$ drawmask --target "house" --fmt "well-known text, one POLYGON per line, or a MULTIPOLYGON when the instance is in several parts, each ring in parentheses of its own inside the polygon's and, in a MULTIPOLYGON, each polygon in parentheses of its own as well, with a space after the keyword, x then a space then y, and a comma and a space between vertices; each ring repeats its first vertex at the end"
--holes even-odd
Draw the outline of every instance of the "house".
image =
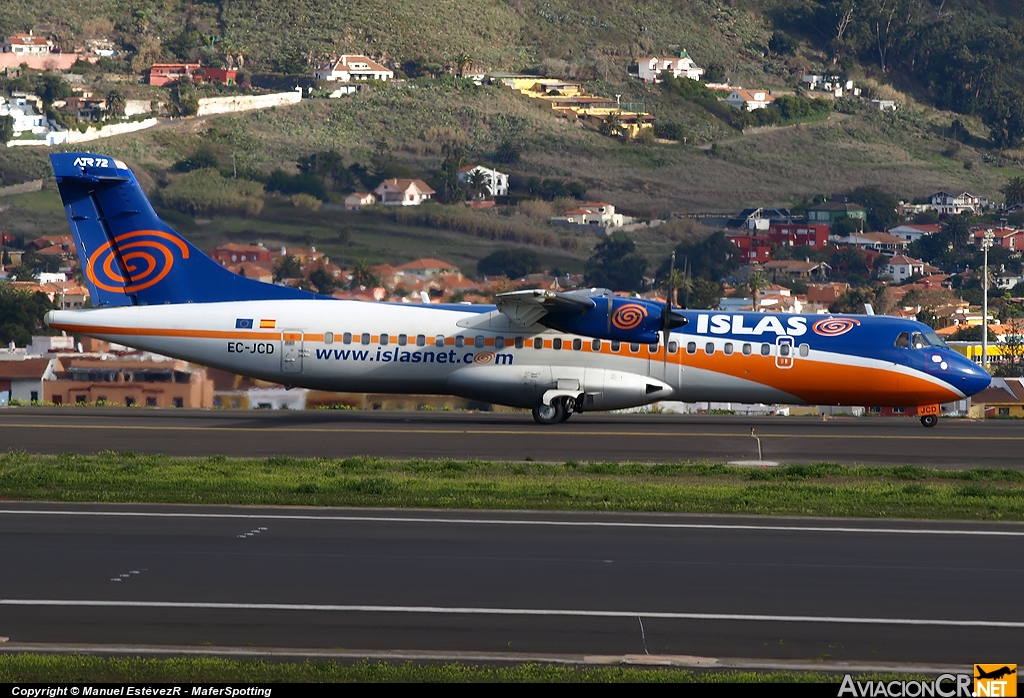
POLYGON ((272 252, 262 245, 245 245, 229 243, 213 248, 208 255, 223 266, 228 266, 241 263, 252 262, 262 263, 268 265, 272 264, 272 252))
POLYGON ((401 265, 397 268, 400 273, 405 274, 413 274, 426 277, 432 277, 441 274, 454 274, 461 278, 461 273, 459 269, 456 265, 440 260, 432 258, 421 258, 401 265))
POLYGON ((509 175, 492 168, 488 168, 480 164, 461 168, 458 174, 458 181, 466 187, 476 173, 480 173, 484 175, 485 179, 485 186, 491 197, 504 196, 508 194, 509 184, 509 175))
POLYGON ((849 284, 844 282, 833 282, 831 283, 808 284, 808 289, 806 295, 808 303, 812 303, 828 305, 834 302, 850 288, 849 284))
POLYGON ((148 85, 163 86, 182 79, 192 79, 201 66, 199 63, 158 63, 152 65, 149 72, 148 85))
POLYGON ((749 111, 767 107, 776 99, 766 90, 748 90, 740 88, 736 88, 731 90, 728 96, 721 101, 732 107, 749 111))
POLYGON ((897 103, 893 100, 872 99, 871 103, 875 105, 880 111, 896 111, 898 107, 897 103))
POLYGON ((346 210, 358 210, 365 206, 369 206, 375 204, 377 200, 374 194, 367 192, 355 192, 346 196, 344 203, 346 210))
POLYGON ((747 264, 770 262, 773 244, 767 235, 749 234, 727 234, 726 239, 733 243, 739 250, 739 255, 742 261, 747 264))
POLYGON ((91 39, 86 41, 86 49, 94 55, 101 57, 112 57, 117 55, 117 48, 114 42, 108 39, 91 39))
POLYGON ((994 378, 989 387, 971 398, 970 417, 975 418, 1008 417, 1024 417, 1024 379, 1018 378, 998 378, 994 378))
POLYGON ((831 267, 827 264, 823 262, 814 262, 807 260, 803 261, 797 260, 780 260, 768 262, 764 266, 765 271, 771 273, 774 279, 780 274, 792 277, 805 278, 824 278, 831 267))
POLYGON ((56 358, 26 358, 0 361, 0 404, 7 403, 11 398, 27 402, 41 402, 44 398, 44 381, 50 381, 54 379, 57 366, 56 358))
POLYGON ((976 247, 981 247, 987 233, 991 231, 993 235, 993 246, 1003 248, 1012 251, 1018 251, 1024 249, 1024 230, 1020 230, 1009 228, 977 228, 972 230, 973 240, 976 247))
POLYGON ((13 96, 9 99, 0 96, 0 117, 9 116, 13 119, 13 128, 15 139, 27 132, 38 136, 47 133, 49 129, 46 117, 38 112, 31 102, 35 101, 27 96, 13 96))
POLYGON ((779 246, 793 248, 805 246, 817 249, 827 247, 830 231, 829 226, 825 224, 793 223, 789 222, 785 223, 774 221, 769 226, 768 231, 770 240, 779 246))
POLYGON ((45 381, 43 388, 45 401, 55 404, 92 404, 101 403, 131 406, 208 408, 213 406, 213 382, 207 377, 207 368, 195 366, 179 360, 159 360, 149 354, 130 354, 126 356, 104 354, 61 356, 53 378, 45 381))
POLYGON ((655 57, 638 58, 638 77, 646 83, 661 83, 661 73, 666 71, 671 73, 675 78, 684 77, 694 80, 700 80, 704 73, 704 69, 697 66, 684 50, 676 57, 663 58, 655 57))
POLYGON ((853 233, 837 240, 835 244, 856 247, 865 250, 872 250, 888 254, 898 253, 906 250, 909 244, 905 239, 885 233, 853 233))
POLYGON ((48 54, 53 53, 54 43, 46 38, 35 36, 31 31, 27 34, 16 34, 5 39, 3 46, 3 53, 9 53, 27 56, 48 54))
MULTIPOLYGON (((788 223, 794 221, 789 209, 781 208, 747 208, 724 222, 725 227, 732 228, 746 228, 754 230, 768 230, 773 223, 788 223)), ((713 223, 705 222, 705 224, 713 225, 713 223)))
POLYGON ((956 196, 940 190, 931 196, 931 207, 939 213, 957 215, 965 212, 974 213, 980 213, 987 201, 981 197, 977 196, 965 191, 956 196))
POLYGON ((394 78, 394 73, 379 63, 363 55, 350 55, 346 54, 316 70, 314 74, 317 80, 346 82, 355 81, 378 80, 385 81, 394 78))
POLYGON ((892 257, 883 269, 883 274, 890 276, 895 283, 901 283, 913 276, 918 276, 923 275, 926 266, 925 262, 902 255, 897 255, 892 257))
POLYGON ((395 179, 384 180, 376 189, 375 193, 383 205, 396 205, 409 206, 418 205, 430 199, 436 192, 420 179, 395 179))
POLYGON ((810 222, 822 222, 830 225, 843 218, 850 218, 865 221, 867 217, 866 208, 850 201, 844 196, 838 196, 831 200, 807 208, 807 217, 810 222))
POLYGON ((566 212, 564 216, 553 217, 550 222, 571 225, 580 225, 601 227, 605 229, 623 226, 627 221, 627 217, 615 212, 615 206, 602 202, 588 202, 566 212))
POLYGON ((904 224, 887 230, 889 234, 906 239, 909 242, 914 242, 925 236, 934 234, 942 230, 942 226, 938 224, 904 224))
POLYGON ((208 67, 204 67, 195 71, 194 77, 197 82, 216 82, 225 85, 237 85, 237 69, 227 69, 208 67))

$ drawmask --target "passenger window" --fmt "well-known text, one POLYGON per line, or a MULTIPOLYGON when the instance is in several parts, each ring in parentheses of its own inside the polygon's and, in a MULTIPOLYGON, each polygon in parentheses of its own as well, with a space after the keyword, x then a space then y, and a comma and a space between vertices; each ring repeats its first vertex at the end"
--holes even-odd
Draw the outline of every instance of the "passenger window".
POLYGON ((416 336, 416 345, 419 346, 425 346, 426 342, 426 339, 424 335, 420 334, 416 336))
POLYGON ((747 356, 752 355, 752 345, 749 343, 744 343, 742 346, 742 353, 747 356))
POLYGON ((474 344, 476 348, 481 348, 485 346, 485 339, 482 335, 477 335, 474 340, 474 344))
POLYGON ((731 342, 727 342, 724 346, 724 354, 729 355, 733 354, 733 345, 731 342))
POLYGON ((343 334, 343 343, 346 344, 351 344, 352 342, 352 334, 348 332, 347 332, 343 334))
POLYGON ((670 354, 674 354, 678 352, 678 344, 674 341, 670 341, 668 346, 668 350, 670 354))
POLYGON ((640 348, 640 347, 639 343, 630 343, 629 345, 629 349, 631 353, 638 353, 640 348))
POLYGON ((577 338, 573 340, 572 345, 572 349, 575 351, 582 351, 582 340, 577 338))
POLYGON ((659 343, 651 343, 648 348, 649 348, 649 352, 653 354, 658 352, 659 347, 659 343))
POLYGON ((463 347, 464 345, 464 337, 460 335, 455 337, 455 346, 458 347, 463 347))
POLYGON ((379 336, 379 342, 382 346, 386 346, 389 342, 389 335, 385 333, 379 336))
POLYGON ((687 348, 686 350, 688 354, 695 354, 697 350, 697 347, 696 343, 691 341, 687 343, 687 348))
POLYGON ((543 338, 539 337, 536 337, 533 341, 533 345, 535 349, 539 349, 538 350, 543 348, 543 338))
POLYGON ((522 349, 524 346, 524 337, 515 337, 514 342, 514 347, 517 349, 522 349))
POLYGON ((771 353, 771 345, 767 343, 763 343, 761 346, 761 350, 760 352, 762 356, 769 356, 771 353))
POLYGON ((407 335, 401 333, 398 337, 398 344, 401 346, 406 346, 408 341, 407 335))
POLYGON ((601 351, 602 343, 600 339, 596 339, 592 341, 592 351, 597 352, 601 351))
POLYGON ((552 342, 552 348, 556 350, 561 350, 562 348, 562 339, 560 338, 555 338, 552 342))
POLYGON ((895 343, 895 347, 905 349, 909 348, 909 333, 905 332, 901 332, 897 337, 895 343))
POLYGON ((617 353, 619 352, 621 347, 621 343, 618 341, 611 341, 610 347, 612 352, 617 353))
POLYGON ((809 345, 805 343, 800 345, 799 346, 799 355, 802 357, 807 357, 809 354, 809 345))
POLYGON ((437 335, 435 338, 435 347, 445 347, 445 337, 442 335, 437 335))
POLYGON ((370 334, 368 333, 363 333, 360 338, 360 340, 361 344, 366 345, 370 344, 370 334))
POLYGON ((331 332, 326 332, 324 335, 324 343, 327 344, 332 344, 334 341, 334 334, 331 332))
POLYGON ((715 346, 713 342, 707 342, 705 348, 705 353, 709 355, 714 354, 715 350, 715 346))
POLYGON ((779 355, 784 357, 790 355, 791 351, 791 344, 784 343, 779 345, 779 355))
POLYGON ((504 337, 495 337, 495 349, 501 349, 505 347, 505 341, 504 337))

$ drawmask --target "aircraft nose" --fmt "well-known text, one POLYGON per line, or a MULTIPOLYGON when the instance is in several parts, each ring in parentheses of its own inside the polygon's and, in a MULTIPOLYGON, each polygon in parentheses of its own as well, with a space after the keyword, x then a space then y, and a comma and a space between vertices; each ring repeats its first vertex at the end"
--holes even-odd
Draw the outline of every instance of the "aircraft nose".
POLYGON ((988 387, 991 381, 991 377, 989 373, 969 359, 958 357, 958 365, 956 387, 968 396, 978 393, 988 387))

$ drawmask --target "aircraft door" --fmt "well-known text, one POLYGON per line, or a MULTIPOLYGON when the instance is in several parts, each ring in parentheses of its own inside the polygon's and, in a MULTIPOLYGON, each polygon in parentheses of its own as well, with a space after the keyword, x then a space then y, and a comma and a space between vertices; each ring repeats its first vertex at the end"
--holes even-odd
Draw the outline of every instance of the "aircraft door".
POLYGON ((303 369, 304 343, 304 336, 302 331, 283 331, 281 343, 281 369, 283 373, 301 373, 303 369))
POLYGON ((779 336, 776 341, 776 358, 775 362, 778 369, 788 369, 793 367, 795 356, 795 351, 794 338, 787 336, 779 336))

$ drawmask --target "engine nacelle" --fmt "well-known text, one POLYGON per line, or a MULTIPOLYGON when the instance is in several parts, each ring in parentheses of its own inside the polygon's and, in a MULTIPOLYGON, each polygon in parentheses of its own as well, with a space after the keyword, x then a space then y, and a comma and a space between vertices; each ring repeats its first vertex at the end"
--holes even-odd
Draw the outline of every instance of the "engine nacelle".
MULTIPOLYGON (((635 298, 607 297, 592 297, 595 307, 582 313, 562 314, 551 313, 539 321, 543 325, 569 333, 630 343, 652 344, 657 343, 664 324, 663 314, 669 311, 664 303, 635 298)), ((686 317, 671 311, 669 329, 680 327, 686 324, 686 317)))

